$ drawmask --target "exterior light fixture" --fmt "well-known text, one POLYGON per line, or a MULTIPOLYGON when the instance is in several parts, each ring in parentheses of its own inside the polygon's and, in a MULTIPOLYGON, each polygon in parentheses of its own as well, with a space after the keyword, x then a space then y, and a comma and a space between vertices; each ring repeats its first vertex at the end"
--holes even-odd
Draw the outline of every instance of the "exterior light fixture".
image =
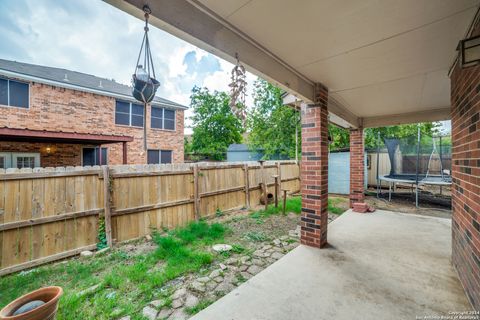
POLYGON ((462 67, 467 67, 475 65, 480 63, 480 36, 477 36, 462 40, 461 40, 459 44, 458 50, 460 51, 460 55, 461 63, 462 67))
POLYGON ((47 154, 50 154, 52 151, 51 147, 49 145, 48 148, 47 146, 45 150, 47 154))

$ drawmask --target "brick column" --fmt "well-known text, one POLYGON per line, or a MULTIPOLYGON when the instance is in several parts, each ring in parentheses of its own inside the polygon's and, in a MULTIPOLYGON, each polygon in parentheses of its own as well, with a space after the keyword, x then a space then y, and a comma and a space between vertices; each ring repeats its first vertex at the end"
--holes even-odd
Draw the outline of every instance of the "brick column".
POLYGON ((328 111, 327 107, 328 99, 328 89, 320 84, 316 84, 316 104, 307 106, 302 108, 302 149, 301 172, 302 211, 301 222, 301 243, 307 245, 320 248, 327 244, 328 204, 328 111))
MULTIPOLYGON (((474 310, 480 310, 480 64, 463 68, 458 61, 451 74, 451 115, 452 137, 452 252, 452 262, 457 271, 460 280, 472 305, 474 310)), ((477 21, 471 36, 480 36, 480 21, 477 21)))
POLYGON ((353 208, 353 203, 358 202, 363 202, 365 197, 364 194, 364 176, 365 172, 364 167, 364 144, 363 127, 358 129, 352 130, 350 132, 350 207, 353 208))

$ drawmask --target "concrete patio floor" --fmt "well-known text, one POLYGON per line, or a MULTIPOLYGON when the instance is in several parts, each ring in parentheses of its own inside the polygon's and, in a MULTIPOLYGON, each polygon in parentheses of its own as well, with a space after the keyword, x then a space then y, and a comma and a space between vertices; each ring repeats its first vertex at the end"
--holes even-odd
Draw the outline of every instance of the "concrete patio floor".
POLYGON ((451 263, 451 222, 447 219, 410 215, 380 210, 374 213, 360 214, 348 211, 329 225, 329 247, 321 250, 300 245, 284 257, 192 318, 197 319, 226 319, 230 320, 261 319, 401 319, 414 319, 418 316, 446 315, 451 311, 472 310, 451 263))

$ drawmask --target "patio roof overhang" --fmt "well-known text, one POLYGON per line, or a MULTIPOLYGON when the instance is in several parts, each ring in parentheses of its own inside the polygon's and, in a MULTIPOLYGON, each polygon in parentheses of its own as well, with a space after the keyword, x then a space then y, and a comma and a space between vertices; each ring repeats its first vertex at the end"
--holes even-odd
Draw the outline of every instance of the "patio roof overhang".
POLYGON ((25 129, 9 128, 0 128, 0 140, 9 141, 35 142, 56 143, 90 144, 100 145, 101 144, 120 143, 124 143, 133 141, 133 137, 128 136, 110 135, 92 134, 69 132, 57 132, 25 129))
POLYGON ((114 6, 139 18, 143 18, 142 6, 147 3, 152 10, 151 23, 160 28, 231 62, 237 53, 248 70, 276 84, 306 103, 312 103, 314 99, 314 83, 321 82, 329 88, 329 112, 343 119, 351 127, 384 125, 449 119, 450 99, 449 71, 457 56, 457 42, 465 36, 480 5, 478 0, 408 1, 361 1, 349 0, 340 2, 308 1, 238 0, 226 1, 204 0, 157 0, 104 0, 114 6))

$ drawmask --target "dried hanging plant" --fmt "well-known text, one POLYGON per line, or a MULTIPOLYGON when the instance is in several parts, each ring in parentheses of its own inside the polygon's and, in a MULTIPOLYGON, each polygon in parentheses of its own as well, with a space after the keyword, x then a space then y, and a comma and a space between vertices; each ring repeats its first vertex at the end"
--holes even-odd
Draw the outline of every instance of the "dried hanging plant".
POLYGON ((232 111, 242 122, 245 127, 246 123, 246 105, 245 107, 246 88, 247 84, 246 79, 246 71, 244 66, 240 62, 236 54, 237 63, 232 70, 231 78, 231 82, 229 86, 231 90, 230 93, 230 106, 232 111))

